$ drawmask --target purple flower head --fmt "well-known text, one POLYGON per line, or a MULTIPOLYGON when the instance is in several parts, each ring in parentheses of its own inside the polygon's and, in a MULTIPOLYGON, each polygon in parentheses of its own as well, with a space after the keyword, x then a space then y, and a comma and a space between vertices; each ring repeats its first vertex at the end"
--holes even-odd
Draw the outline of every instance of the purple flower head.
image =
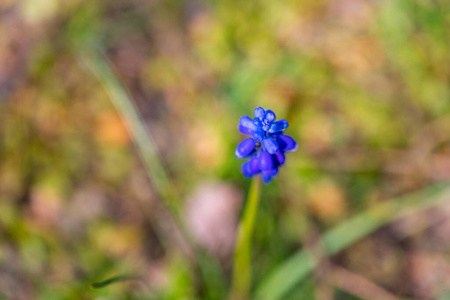
POLYGON ((292 137, 282 134, 289 124, 286 120, 280 120, 276 121, 276 116, 274 112, 270 110, 264 110, 261 106, 254 110, 255 119, 248 116, 241 117, 238 127, 239 131, 243 134, 251 136, 251 138, 244 139, 237 147, 235 152, 237 159, 248 158, 250 159, 242 165, 241 170, 244 176, 248 178, 261 174, 264 183, 269 183, 273 177, 277 175, 279 167, 285 163, 285 152, 297 150, 297 144, 292 137))

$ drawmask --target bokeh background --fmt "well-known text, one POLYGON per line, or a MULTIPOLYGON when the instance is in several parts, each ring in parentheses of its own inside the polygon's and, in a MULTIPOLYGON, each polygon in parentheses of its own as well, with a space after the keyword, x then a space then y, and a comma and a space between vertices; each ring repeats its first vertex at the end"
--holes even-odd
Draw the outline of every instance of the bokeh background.
MULTIPOLYGON (((225 299, 228 293, 236 228, 250 182, 241 175, 233 150, 244 137, 236 129, 239 117, 251 114, 256 106, 268 107, 290 122, 287 132, 299 142, 298 151, 287 155, 287 162, 274 182, 263 187, 253 245, 254 286, 296 251, 317 244, 322 234, 379 203, 450 180, 450 61, 449 50, 450 2, 443 0, 345 0, 341 1, 309 0, 294 1, 164 0, 1 0, 0 5, 0 299, 225 299), (114 89, 128 92, 120 97, 138 109, 149 143, 158 151, 145 164, 122 112, 113 105, 114 89), (89 285, 123 273, 133 277, 95 290, 89 285), (97 66, 108 66, 101 72, 93 72, 97 66), (114 80, 104 84, 109 75, 114 80)), ((285 299, 389 299, 444 299, 450 290, 450 202, 387 224, 327 259, 287 294, 285 299)))

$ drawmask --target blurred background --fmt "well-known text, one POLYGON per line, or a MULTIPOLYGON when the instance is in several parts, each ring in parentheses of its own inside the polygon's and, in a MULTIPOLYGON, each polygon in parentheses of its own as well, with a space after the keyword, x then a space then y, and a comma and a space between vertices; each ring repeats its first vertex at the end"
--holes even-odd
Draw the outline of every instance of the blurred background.
MULTIPOLYGON (((241 175, 233 150, 244 137, 236 130, 240 115, 252 115, 254 107, 270 108, 291 123, 286 132, 299 142, 298 151, 287 155, 287 162, 273 183, 263 186, 253 245, 254 286, 295 252, 319 241, 322 234, 379 203, 450 180, 450 57, 449 53, 450 3, 444 0, 361 0, 241 1, 219 0, 67 0, 1 0, 0 5, 0 299, 225 299, 228 294, 236 228, 250 182, 241 175), (114 89, 129 93, 121 99, 133 104, 141 115, 151 146, 157 149, 157 157, 150 152, 149 163, 144 163, 122 113, 113 106, 114 89), (132 277, 96 290, 89 285, 124 273, 132 277), (99 73, 92 70, 110 64, 99 73)), ((389 299, 444 299, 450 290, 450 202, 388 224, 327 259, 289 292, 284 299, 389 299)))

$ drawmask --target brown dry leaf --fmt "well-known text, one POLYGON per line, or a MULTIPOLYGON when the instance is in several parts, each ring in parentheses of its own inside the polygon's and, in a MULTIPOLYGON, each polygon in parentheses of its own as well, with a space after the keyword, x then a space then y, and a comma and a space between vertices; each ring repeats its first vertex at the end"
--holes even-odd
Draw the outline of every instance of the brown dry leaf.
POLYGON ((277 103, 278 107, 277 106, 278 115, 287 106, 295 101, 298 93, 295 87, 295 83, 291 82, 288 78, 284 78, 280 76, 272 79, 265 85, 263 90, 261 93, 261 103, 277 103))
POLYGON ((141 250, 141 243, 144 239, 143 240, 142 232, 137 227, 129 225, 113 226, 105 226, 98 227, 94 234, 96 243, 99 248, 106 253, 110 253, 114 255, 121 255, 130 254, 137 255, 137 251, 141 250))
POLYGON ((339 25, 344 26, 347 30, 356 32, 366 29, 370 27, 374 20, 374 12, 372 3, 370 1, 358 0, 342 0, 340 1, 332 2, 328 10, 329 18, 332 18, 334 22, 338 23, 339 25))
POLYGON ((223 164, 226 155, 224 142, 222 138, 220 133, 214 128, 213 128, 209 124, 205 125, 197 125, 191 132, 189 145, 191 145, 191 151, 193 156, 195 160, 195 164, 202 170, 213 170, 219 167, 223 164))
POLYGON ((58 193, 50 188, 42 187, 38 185, 32 189, 31 196, 30 210, 34 218, 39 222, 46 224, 52 224, 56 222, 59 215, 61 211, 63 204, 63 200, 58 193))
POLYGON ((25 20, 29 23, 33 25, 38 25, 55 16, 61 8, 59 1, 55 0, 46 0, 40 1, 26 0, 21 2, 21 12, 25 20))
POLYGON ((322 115, 318 115, 316 116, 311 116, 300 129, 300 133, 302 137, 302 145, 310 151, 315 152, 321 152, 326 150, 330 148, 332 142, 333 136, 333 125, 331 121, 326 117, 322 115))
POLYGON ((125 146, 129 144, 130 138, 128 132, 121 119, 116 113, 112 112, 105 112, 100 115, 97 126, 96 131, 96 137, 100 142, 117 146, 125 146))
POLYGON ((320 182, 315 186, 314 186, 310 192, 309 200, 308 204, 314 215, 315 215, 320 219, 324 221, 330 221, 338 219, 344 215, 346 211, 347 201, 346 197, 343 190, 337 184, 329 180, 325 180, 320 182))
POLYGON ((356 37, 352 35, 348 35, 347 31, 340 33, 336 33, 336 35, 331 35, 327 41, 329 43, 327 46, 327 57, 338 70, 357 80, 361 80, 364 76, 368 76, 381 66, 384 60, 379 46, 375 40, 367 37, 356 37))
POLYGON ((387 242, 381 238, 376 236, 374 237, 364 239, 352 246, 346 251, 346 264, 349 269, 356 273, 361 274, 376 283, 391 289, 395 287, 401 289, 405 283, 401 278, 405 262, 404 252, 393 244, 387 242))
POLYGON ((411 286, 413 287, 412 294, 413 292, 414 297, 418 297, 421 299, 436 299, 446 290, 450 289, 450 264, 447 258, 442 255, 425 252, 420 252, 409 255, 409 272, 412 282, 411 286))

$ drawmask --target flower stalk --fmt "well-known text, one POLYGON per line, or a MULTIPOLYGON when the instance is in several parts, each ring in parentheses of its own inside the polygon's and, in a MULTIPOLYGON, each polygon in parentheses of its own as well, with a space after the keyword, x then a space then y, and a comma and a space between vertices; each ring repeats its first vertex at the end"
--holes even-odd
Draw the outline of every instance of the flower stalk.
POLYGON ((254 225, 259 204, 261 184, 261 180, 260 177, 253 177, 241 221, 238 230, 237 237, 235 243, 235 250, 233 266, 232 284, 230 296, 229 300, 244 300, 249 299, 252 279, 251 260, 251 248, 254 225))

